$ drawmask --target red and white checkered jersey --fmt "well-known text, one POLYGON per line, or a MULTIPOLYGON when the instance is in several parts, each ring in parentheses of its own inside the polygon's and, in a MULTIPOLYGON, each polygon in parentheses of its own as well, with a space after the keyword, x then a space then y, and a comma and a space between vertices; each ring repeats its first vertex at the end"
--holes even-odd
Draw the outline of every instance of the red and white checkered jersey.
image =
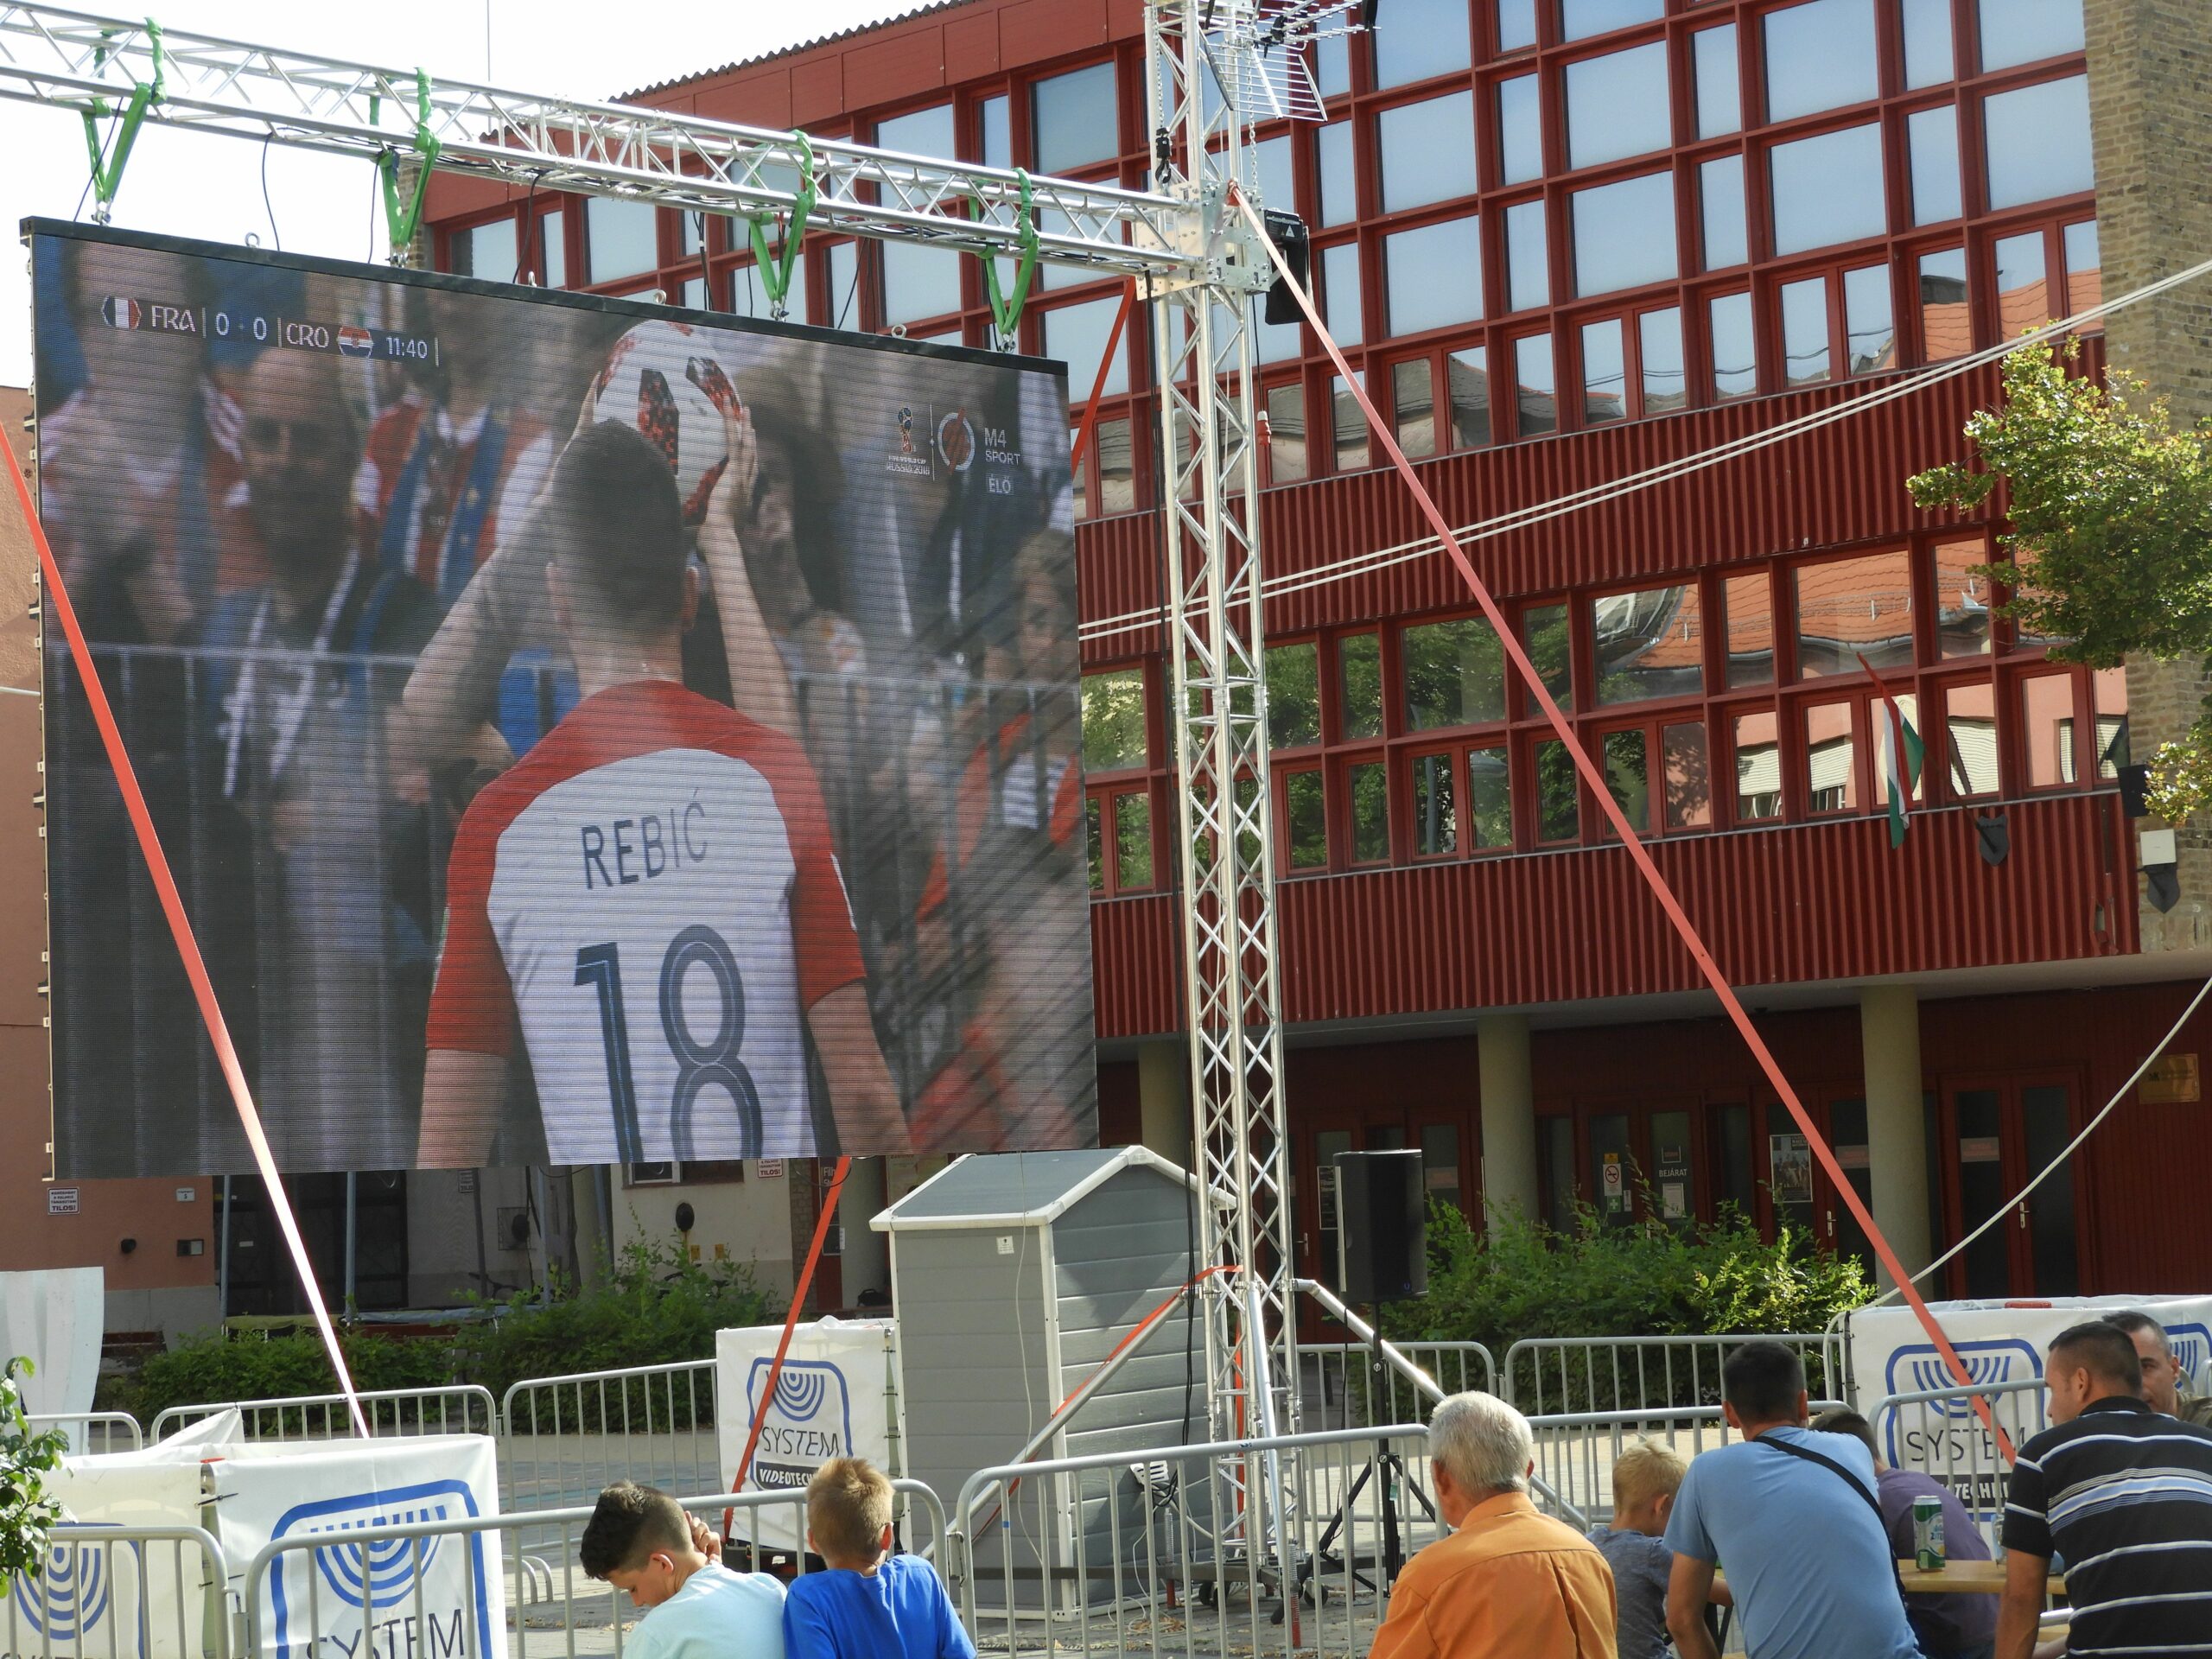
POLYGON ((798 742, 670 682, 639 680, 591 696, 472 804, 459 830, 449 863, 447 931, 429 1021, 429 1047, 507 1056, 518 1019, 540 1101, 550 1159, 569 1163, 811 1155, 815 1148, 808 1103, 804 1010, 865 972, 817 780, 798 742))

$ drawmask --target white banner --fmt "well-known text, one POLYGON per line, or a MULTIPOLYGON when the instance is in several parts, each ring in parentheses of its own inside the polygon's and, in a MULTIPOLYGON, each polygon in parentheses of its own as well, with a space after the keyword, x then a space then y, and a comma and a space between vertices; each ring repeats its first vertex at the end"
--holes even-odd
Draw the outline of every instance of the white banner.
MULTIPOLYGON (((1954 1388, 1957 1381, 1909 1307, 1886 1306, 1854 1312, 1846 1320, 1856 1389, 1873 1426, 1885 1462, 1951 1480, 1967 1508, 1988 1515, 2002 1506, 2001 1476, 2007 1465, 1995 1440, 1968 1401, 1947 1402, 1889 1410, 1875 1409, 1885 1396, 1954 1388)), ((1985 1387, 2041 1380, 2048 1344, 2069 1326, 2123 1308, 2139 1309, 2158 1319, 2200 1392, 2212 1378, 2212 1297, 2106 1297, 2010 1301, 1931 1302, 1930 1307, 1976 1384, 1985 1387)), ((2031 1394, 1997 1396, 1994 1415, 2017 1446, 2041 1421, 2041 1408, 2031 1394)))
MULTIPOLYGON (((261 1659, 505 1659, 505 1623, 499 1534, 481 1531, 346 1547, 343 1544, 283 1552, 264 1579, 260 1604, 261 1659)), ((240 1572, 269 1541, 313 1535, 340 1540, 347 1531, 494 1516, 499 1513, 494 1442, 486 1435, 445 1435, 310 1443, 245 1442, 224 1447, 221 1461, 210 1463, 219 1537, 229 1560, 240 1572)))
POLYGON ((16 1653, 78 1651, 117 1659, 201 1659, 209 1573, 213 1571, 199 1548, 165 1542, 101 1541, 98 1532, 104 1527, 193 1526, 201 1524, 202 1478, 198 1464, 124 1463, 120 1458, 73 1457, 47 1478, 48 1490, 61 1503, 67 1526, 56 1532, 38 1577, 19 1576, 12 1587, 10 1630, 0 1630, 0 1648, 16 1653))
POLYGON ((0 1273, 0 1363, 16 1355, 31 1359, 35 1371, 18 1379, 24 1410, 29 1414, 84 1414, 92 1410, 105 1324, 104 1268, 94 1267, 0 1273))
MULTIPOLYGON (((796 1327, 763 1427, 745 1490, 802 1492, 823 1462, 843 1456, 861 1456, 891 1473, 899 1473, 893 1436, 895 1321, 823 1319, 796 1327)), ((719 1449, 725 1481, 733 1483, 783 1330, 780 1325, 723 1330, 717 1333, 717 1400, 731 1403, 717 1414, 719 1449)), ((779 1504, 753 1514, 740 1509, 733 1517, 732 1535, 772 1549, 791 1550, 800 1546, 798 1510, 779 1504)))

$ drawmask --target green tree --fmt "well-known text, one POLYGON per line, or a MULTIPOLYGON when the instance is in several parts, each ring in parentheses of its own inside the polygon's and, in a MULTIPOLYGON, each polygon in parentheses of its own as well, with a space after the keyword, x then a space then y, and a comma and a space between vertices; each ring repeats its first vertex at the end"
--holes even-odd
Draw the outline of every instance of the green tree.
POLYGON ((18 1370, 29 1374, 29 1361, 12 1358, 0 1371, 0 1592, 8 1588, 20 1574, 37 1575, 44 1560, 49 1532, 60 1516, 60 1505, 46 1491, 42 1477, 60 1466, 67 1440, 60 1431, 34 1431, 23 1410, 16 1376, 18 1370))
MULTIPOLYGON (((1980 509, 2002 481, 2013 530, 1999 539, 2012 556, 1994 572, 2012 594, 1999 608, 2034 634, 2066 642, 2050 648, 2052 658, 2101 669, 2119 667, 2132 652, 2164 660, 2212 650, 2212 420, 2177 429, 2164 397, 2152 396, 2139 378, 2113 370, 2104 385, 2069 372, 2080 346, 2069 340, 2062 357, 2049 343, 2024 346, 2005 359, 2000 406, 1975 412, 1965 428, 1971 460, 1934 467, 1907 480, 1913 502, 1923 508, 1980 509)), ((2150 758, 2152 807, 2175 821, 2212 803, 2212 697, 2188 733, 2150 758)))

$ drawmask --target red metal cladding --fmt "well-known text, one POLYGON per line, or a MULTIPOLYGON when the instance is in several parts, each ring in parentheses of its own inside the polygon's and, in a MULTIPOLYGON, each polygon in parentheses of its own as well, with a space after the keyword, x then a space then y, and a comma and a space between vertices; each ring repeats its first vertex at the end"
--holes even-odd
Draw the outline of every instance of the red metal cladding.
MULTIPOLYGON (((1993 364, 1746 456, 1469 547, 1478 569, 1500 596, 1546 593, 1590 583, 1624 582, 1796 550, 1896 536, 1939 522, 1910 505, 1904 480, 1916 471, 1962 455, 1961 429, 1969 414, 1997 398, 1999 368, 1993 364)), ((1448 518, 1461 524, 1605 484, 1821 408, 1866 395, 1866 385, 1848 385, 1745 402, 1550 439, 1456 454, 1421 466, 1448 518)), ((1404 486, 1389 471, 1370 471, 1263 493, 1262 553, 1271 578, 1414 539, 1422 530, 1404 486)), ((1271 601, 1265 623, 1269 634, 1465 605, 1465 588, 1442 556, 1432 556, 1358 577, 1330 582, 1271 601)), ((1157 603, 1158 529, 1153 514, 1141 513, 1080 524, 1077 541, 1084 620, 1118 616, 1157 603)), ((1124 659, 1157 648, 1157 634, 1129 632, 1086 644, 1086 664, 1124 659)), ((2082 370, 2102 372, 2103 339, 2085 340, 2082 370)))
MULTIPOLYGON (((2113 821, 2118 800, 2111 794, 2053 797, 2007 806, 2010 855, 1994 868, 1983 861, 1972 810, 1916 813, 1904 848, 1890 849, 1885 819, 1869 817, 1652 842, 1653 857, 1736 986, 1837 980, 2130 953, 2138 949, 2133 864, 2113 821)), ((1592 849, 1286 881, 1279 888, 1285 1016, 1292 1023, 1675 992, 1702 983, 1690 958, 1622 849, 1592 849)), ((1172 908, 1163 897, 1092 906, 1100 1037, 1128 1037, 1179 1027, 1172 908)))

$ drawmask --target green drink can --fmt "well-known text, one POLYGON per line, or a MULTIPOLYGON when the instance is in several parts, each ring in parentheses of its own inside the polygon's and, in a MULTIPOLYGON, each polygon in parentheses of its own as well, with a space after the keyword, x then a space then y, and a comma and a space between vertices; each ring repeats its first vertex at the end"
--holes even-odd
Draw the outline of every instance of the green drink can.
POLYGON ((1935 1571, 1942 1567, 1946 1560, 1943 1516, 1941 1501, 1935 1497, 1916 1497, 1911 1503, 1916 1567, 1922 1571, 1935 1571))

